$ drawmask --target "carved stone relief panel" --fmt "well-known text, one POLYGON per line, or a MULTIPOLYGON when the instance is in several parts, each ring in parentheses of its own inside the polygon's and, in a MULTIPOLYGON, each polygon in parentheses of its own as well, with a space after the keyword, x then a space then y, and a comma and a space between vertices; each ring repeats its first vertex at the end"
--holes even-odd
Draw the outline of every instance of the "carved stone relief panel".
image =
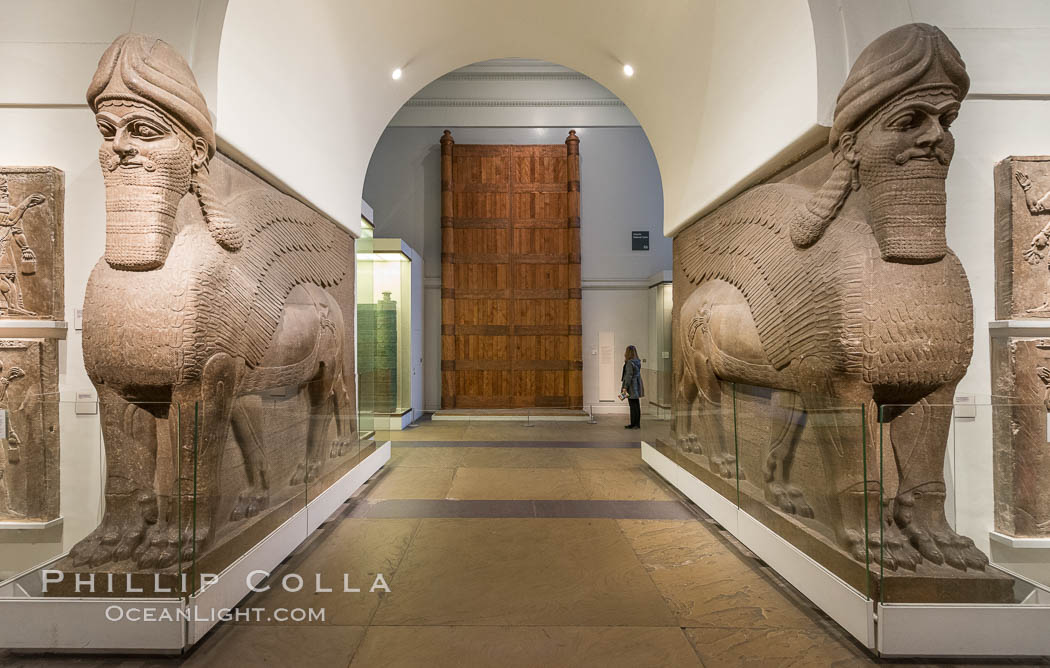
POLYGON ((993 413, 995 492, 995 530, 1005 534, 1024 537, 1050 537, 1050 437, 1048 419, 1050 408, 1050 339, 1003 337, 992 339, 992 370, 996 401, 993 413))
POLYGON ((99 156, 106 196, 106 249, 89 278, 84 301, 83 342, 85 368, 98 392, 106 464, 105 511, 100 525, 71 549, 59 569, 176 575, 190 562, 202 573, 218 573, 355 465, 359 455, 355 389, 354 240, 347 230, 219 153, 205 100, 186 61, 169 45, 154 38, 130 33, 117 38, 103 56, 87 94, 100 134, 99 156))
POLYGON ((62 171, 52 167, 0 167, 0 319, 62 319, 64 310, 63 236, 64 175, 62 171))
POLYGON ((996 319, 1001 319, 1050 318, 1050 255, 1048 251, 1048 237, 1050 233, 1050 156, 1011 156, 998 163, 994 169, 995 192, 996 319))
POLYGON ((57 339, 0 339, 0 520, 50 520, 59 516, 59 436, 57 390, 57 339))
POLYGON ((946 520, 944 467, 955 389, 971 361, 974 328, 970 287, 961 263, 946 243, 946 181, 955 145, 949 128, 962 107, 970 83, 959 53, 940 29, 922 23, 897 27, 872 42, 858 57, 838 97, 827 152, 766 184, 753 187, 681 231, 674 241, 673 332, 675 393, 672 436, 676 459, 686 469, 854 586, 895 602, 1002 602, 1012 599, 1012 582, 987 567, 988 559, 970 537, 959 534, 946 520), (885 574, 869 585, 872 571, 885 574))

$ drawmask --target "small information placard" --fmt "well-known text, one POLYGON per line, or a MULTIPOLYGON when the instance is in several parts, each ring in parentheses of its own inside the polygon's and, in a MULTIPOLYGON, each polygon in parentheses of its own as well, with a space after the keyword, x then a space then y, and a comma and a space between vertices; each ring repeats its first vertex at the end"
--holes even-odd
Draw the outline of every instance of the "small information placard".
POLYGON ((649 231, 632 231, 631 235, 632 245, 632 251, 649 251, 649 231))

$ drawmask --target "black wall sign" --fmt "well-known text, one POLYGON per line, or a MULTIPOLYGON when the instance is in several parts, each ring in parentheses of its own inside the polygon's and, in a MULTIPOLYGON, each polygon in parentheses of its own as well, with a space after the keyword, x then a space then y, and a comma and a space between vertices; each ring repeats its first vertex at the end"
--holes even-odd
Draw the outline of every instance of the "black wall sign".
POLYGON ((649 251, 649 231, 632 231, 631 235, 632 241, 632 251, 649 251))

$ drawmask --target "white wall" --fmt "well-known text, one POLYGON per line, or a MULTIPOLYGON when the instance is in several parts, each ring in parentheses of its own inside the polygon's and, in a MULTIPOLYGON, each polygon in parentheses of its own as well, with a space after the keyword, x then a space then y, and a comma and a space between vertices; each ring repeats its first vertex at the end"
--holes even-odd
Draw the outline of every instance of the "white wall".
POLYGON ((804 0, 670 0, 658 3, 629 0, 536 0, 532 3, 410 0, 304 0, 291 12, 284 0, 230 0, 218 60, 217 130, 222 139, 351 229, 357 228, 358 201, 371 151, 392 117, 415 92, 444 73, 471 63, 508 56, 544 58, 586 74, 624 101, 646 131, 660 166, 665 196, 662 229, 671 235, 708 206, 767 167, 765 163, 817 142, 817 72, 809 3, 804 0), (396 67, 404 68, 404 78, 393 82, 389 73, 396 67), (634 78, 623 77, 622 63, 634 65, 634 78))
MULTIPOLYGON (((644 133, 638 126, 617 127, 579 127, 581 174, 581 254, 584 372, 584 404, 598 403, 596 355, 590 354, 600 331, 615 331, 617 348, 633 343, 646 358, 648 338, 647 318, 648 276, 671 267, 671 241, 661 235, 662 190, 656 160, 644 133), (631 230, 649 230, 650 251, 631 251, 631 230)), ((376 236, 401 238, 422 254, 427 278, 424 321, 424 405, 429 411, 440 407, 440 290, 441 261, 440 202, 440 139, 443 127, 390 127, 381 135, 365 178, 365 198, 375 210, 376 236)), ((462 144, 497 144, 562 143, 569 127, 513 128, 450 127, 455 141, 462 144)))

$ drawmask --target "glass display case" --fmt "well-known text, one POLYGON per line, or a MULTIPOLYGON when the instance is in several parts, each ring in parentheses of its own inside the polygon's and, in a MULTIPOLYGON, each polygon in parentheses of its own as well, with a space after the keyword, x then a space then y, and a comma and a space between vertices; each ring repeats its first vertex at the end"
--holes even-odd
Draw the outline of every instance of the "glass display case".
POLYGON ((669 419, 671 415, 672 397, 672 374, 671 357, 672 331, 671 327, 673 306, 672 295, 672 280, 670 271, 665 271, 650 277, 647 302, 649 352, 649 356, 643 366, 643 382, 645 386, 650 414, 658 419, 669 419))
POLYGON ((416 418, 413 408, 413 379, 421 374, 415 361, 422 356, 412 352, 421 346, 421 334, 413 329, 413 278, 416 273, 421 284, 421 262, 418 254, 399 239, 373 238, 371 229, 357 243, 357 313, 359 388, 359 408, 363 433, 404 428, 416 418))
POLYGON ((1012 399, 957 396, 954 403, 875 404, 807 393, 808 409, 790 392, 725 381, 695 397, 680 397, 674 409, 672 438, 643 447, 643 458, 863 644, 885 655, 1030 654, 1050 621, 1050 541, 1035 534, 1041 526, 1007 535, 1002 526, 1007 510, 1042 508, 1043 494, 1024 483, 1035 474, 1033 460, 1000 456, 1003 434, 1016 434, 1027 425, 1045 442, 1047 404, 1022 404, 1012 399), (944 449, 915 447, 916 437, 936 428, 945 440, 944 449), (996 463, 993 471, 989 438, 995 426, 996 463))

